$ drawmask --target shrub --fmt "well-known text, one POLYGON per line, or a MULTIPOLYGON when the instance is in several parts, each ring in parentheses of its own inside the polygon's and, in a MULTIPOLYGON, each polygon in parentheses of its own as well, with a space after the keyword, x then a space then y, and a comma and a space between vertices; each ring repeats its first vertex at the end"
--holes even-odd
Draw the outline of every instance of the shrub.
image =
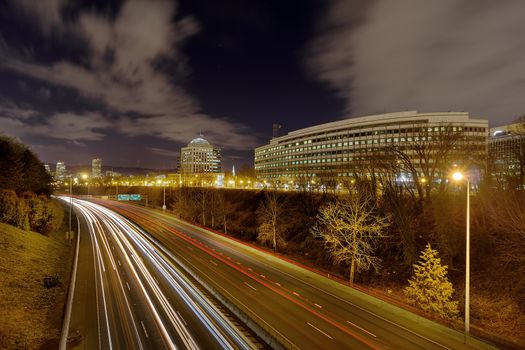
POLYGON ((17 214, 17 210, 18 198, 15 192, 11 190, 0 190, 0 221, 10 224, 16 224, 17 214))

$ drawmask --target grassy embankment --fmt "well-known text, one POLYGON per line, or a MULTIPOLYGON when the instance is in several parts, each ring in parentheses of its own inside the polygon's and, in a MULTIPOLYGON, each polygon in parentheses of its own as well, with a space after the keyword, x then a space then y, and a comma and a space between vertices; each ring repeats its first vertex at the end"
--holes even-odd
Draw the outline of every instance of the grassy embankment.
POLYGON ((62 317, 69 283, 74 243, 69 247, 65 240, 66 219, 61 229, 48 235, 44 235, 34 232, 21 230, 9 225, 0 222, 0 349, 57 349, 59 341, 62 323, 62 317), (44 278, 51 278, 51 283, 58 282, 56 286, 45 288, 44 283, 44 278))

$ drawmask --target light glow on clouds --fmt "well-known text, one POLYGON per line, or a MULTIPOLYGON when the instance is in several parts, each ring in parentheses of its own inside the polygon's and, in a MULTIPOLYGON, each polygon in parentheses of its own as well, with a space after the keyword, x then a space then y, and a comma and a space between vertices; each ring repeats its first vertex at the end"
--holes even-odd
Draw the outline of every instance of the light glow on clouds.
POLYGON ((487 118, 494 124, 508 123, 525 112, 525 48, 523 44, 525 1, 511 0, 502 2, 492 1, 445 0, 435 1, 403 0, 395 1, 379 0, 372 4, 360 23, 347 21, 355 12, 351 1, 335 0, 319 24, 317 37, 311 42, 308 66, 318 79, 326 82, 347 100, 347 116, 405 110, 436 111, 458 110, 470 112, 473 116, 487 118))
POLYGON ((40 133, 44 136, 69 139, 76 138, 84 140, 101 140, 104 136, 104 128, 112 126, 115 131, 128 136, 146 135, 186 143, 202 130, 214 142, 227 149, 244 150, 254 147, 256 140, 247 133, 247 127, 222 118, 213 118, 201 112, 197 101, 185 91, 182 85, 183 78, 189 74, 187 59, 181 50, 182 44, 199 30, 197 22, 191 18, 184 18, 176 22, 172 20, 176 11, 174 1, 155 1, 155 7, 147 0, 127 0, 123 5, 115 19, 91 12, 82 13, 75 23, 64 22, 60 16, 61 0, 38 1, 38 6, 33 6, 35 2, 31 0, 13 0, 20 13, 35 18, 45 33, 55 32, 72 34, 87 43, 90 53, 82 65, 65 60, 57 61, 51 64, 42 64, 36 59, 27 59, 4 47, 8 58, 1 63, 4 67, 55 85, 74 89, 87 99, 103 103, 109 109, 104 111, 88 112, 81 115, 73 113, 58 113, 44 120, 29 120, 13 115, 0 115, 2 126, 7 132, 14 130, 15 135, 40 133), (169 60, 174 68, 170 70, 171 76, 159 68, 159 59, 169 60), (119 115, 110 119, 107 115, 119 115), (53 122, 53 129, 48 128, 53 122))

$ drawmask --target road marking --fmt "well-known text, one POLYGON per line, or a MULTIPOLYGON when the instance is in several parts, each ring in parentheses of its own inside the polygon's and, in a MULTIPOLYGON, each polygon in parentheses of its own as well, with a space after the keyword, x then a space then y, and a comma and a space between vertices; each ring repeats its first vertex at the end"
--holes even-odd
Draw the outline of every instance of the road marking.
POLYGON ((253 271, 252 268, 248 268, 249 271, 253 271))
POLYGON ((186 327, 187 325, 187 324, 185 320, 182 316, 178 310, 177 313, 183 322, 186 327))
POLYGON ((361 327, 357 325, 352 322, 347 320, 346 322, 363 331, 374 337, 378 337, 376 335, 361 327))
POLYGON ((257 289, 246 282, 243 283, 245 284, 249 287, 256 291, 257 291, 257 289))
POLYGON ((146 338, 150 338, 149 337, 144 324, 143 321, 140 321, 141 324, 145 334, 146 338))
POLYGON ((211 260, 209 260, 210 262, 216 266, 218 266, 218 265, 215 261, 211 260))
POLYGON ((305 284, 317 290, 356 308, 388 323, 392 325, 410 333, 418 337, 434 344, 444 349, 451 350, 451 348, 431 339, 420 334, 408 328, 394 322, 367 309, 345 299, 337 295, 326 290, 311 283, 306 282, 302 279, 296 277, 290 273, 288 273, 283 270, 270 265, 265 265, 268 267, 290 277, 295 280, 305 284))
POLYGON ((120 260, 117 260, 120 267, 121 265, 122 267, 120 260))
POLYGON ((266 276, 261 274, 260 276, 263 278, 266 278, 266 276))
POLYGON ((332 339, 334 338, 323 331, 312 324, 308 322, 307 323, 307 324, 321 333, 327 337, 331 339, 332 339))
POLYGON ((193 250, 193 248, 191 246, 187 246, 188 249, 193 250))
POLYGON ((300 296, 300 294, 294 291, 293 290, 293 294, 297 296, 300 296))
POLYGON ((322 308, 322 306, 316 303, 314 303, 315 306, 319 308, 322 308))
POLYGON ((126 280, 126 285, 128 289, 129 291, 130 289, 130 287, 127 281, 126 280))

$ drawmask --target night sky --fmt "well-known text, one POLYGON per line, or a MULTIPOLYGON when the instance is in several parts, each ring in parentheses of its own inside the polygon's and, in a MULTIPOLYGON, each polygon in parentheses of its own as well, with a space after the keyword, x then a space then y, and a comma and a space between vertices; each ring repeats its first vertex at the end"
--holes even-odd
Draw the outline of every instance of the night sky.
POLYGON ((253 1, 249 0, 125 1, 0 0, 0 132, 19 138, 36 152, 43 161, 53 163, 60 159, 69 164, 88 164, 93 157, 102 157, 104 165, 134 167, 173 168, 180 148, 200 133, 213 144, 223 149, 225 168, 252 162, 253 148, 269 141, 272 123, 278 122, 288 131, 316 124, 354 116, 403 110, 434 111, 469 111, 473 117, 487 118, 492 126, 506 123, 525 113, 525 1, 445 0, 426 2, 415 0, 253 1))

